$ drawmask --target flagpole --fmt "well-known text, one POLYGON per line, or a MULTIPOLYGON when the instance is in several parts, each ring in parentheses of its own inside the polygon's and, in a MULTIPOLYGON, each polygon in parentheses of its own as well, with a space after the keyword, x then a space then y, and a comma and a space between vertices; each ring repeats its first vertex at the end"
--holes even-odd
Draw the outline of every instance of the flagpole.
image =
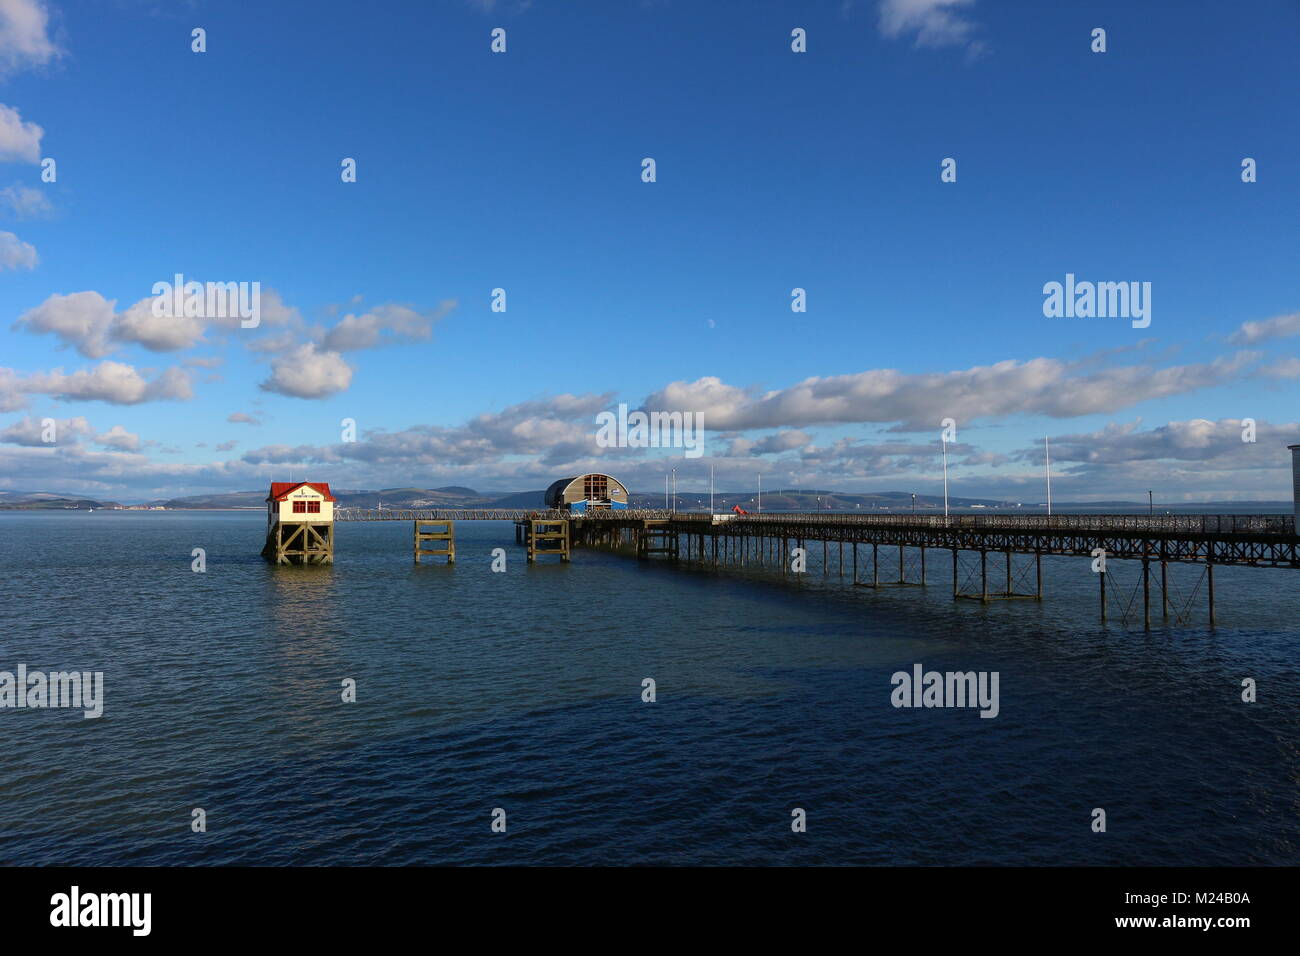
POLYGON ((944 494, 944 514, 946 518, 949 513, 948 490, 947 464, 946 447, 946 439, 941 438, 943 453, 943 472, 944 494))
POLYGON ((1051 516, 1051 491, 1050 458, 1050 448, 1049 437, 1045 435, 1045 468, 1047 491, 1047 514, 1051 516))

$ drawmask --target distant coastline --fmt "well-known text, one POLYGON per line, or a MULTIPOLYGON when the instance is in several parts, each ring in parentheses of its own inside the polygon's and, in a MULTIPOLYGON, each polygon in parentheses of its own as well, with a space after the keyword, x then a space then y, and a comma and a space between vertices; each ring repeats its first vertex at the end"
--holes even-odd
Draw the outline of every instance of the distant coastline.
MULTIPOLYGON (((847 514, 943 514, 942 497, 896 492, 855 494, 827 491, 782 490, 764 491, 760 503, 757 492, 715 492, 712 502, 714 512, 730 512, 735 505, 749 512, 819 512, 847 514)), ((178 498, 131 504, 37 492, 0 491, 0 511, 29 513, 105 511, 136 514, 187 512, 263 513, 265 492, 243 492, 178 498)), ((544 507, 542 491, 484 495, 468 488, 440 489, 387 489, 380 491, 335 491, 340 507, 402 510, 523 509, 544 507)), ((1291 500, 1260 500, 1182 502, 1170 503, 1118 500, 1089 502, 1053 501, 1052 513, 1166 514, 1183 513, 1291 514, 1295 508, 1291 500)), ((949 497, 948 508, 953 513, 995 513, 1046 514, 1046 503, 949 497)), ((709 512, 709 493, 678 493, 675 502, 666 501, 662 493, 631 493, 632 508, 661 509, 670 505, 683 512, 709 512)))

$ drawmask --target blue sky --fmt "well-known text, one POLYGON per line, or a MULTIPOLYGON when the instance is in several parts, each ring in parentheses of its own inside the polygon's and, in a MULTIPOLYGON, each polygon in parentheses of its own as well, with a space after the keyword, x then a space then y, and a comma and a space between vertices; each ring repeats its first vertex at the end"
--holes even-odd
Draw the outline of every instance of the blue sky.
POLYGON ((468 485, 497 491, 541 487, 557 476, 597 467, 651 492, 674 465, 682 488, 705 487, 710 463, 723 487, 814 485, 849 491, 939 491, 939 420, 957 421, 951 473, 953 493, 1041 501, 1043 435, 1053 435, 1054 494, 1061 498, 1269 498, 1289 497, 1288 443, 1297 441, 1300 177, 1299 4, 1125 3, 908 0, 808 3, 760 2, 193 2, 0 0, 0 488, 69 491, 125 499, 254 488, 292 475, 352 487, 468 485), (178 273, 199 281, 261 281, 264 321, 253 331, 208 323, 181 329, 143 320, 153 285, 178 273), (595 447, 595 414, 618 403, 702 413, 709 434, 705 457, 595 447), (1136 330, 1126 318, 1045 318, 1042 287, 1070 273, 1082 280, 1151 282, 1151 326, 1136 330), (807 313, 790 311, 792 288, 807 290, 807 313), (358 442, 341 442, 341 419, 357 421, 358 442), (45 417, 60 423, 54 444, 38 437, 45 417), (1242 183, 1242 158, 1257 160, 1258 181, 1242 183), (494 27, 506 29, 506 53, 488 49, 494 27), (939 181, 945 157, 957 160, 957 182, 939 181), (357 160, 357 182, 340 181, 344 157, 357 160), (655 158, 657 182, 641 182, 642 158, 655 158), (793 28, 807 30, 807 53, 791 51, 793 28), (1091 52, 1093 28, 1106 29, 1107 52, 1091 52), (1257 442, 1241 441, 1243 417, 1256 420, 1257 442), (193 28, 206 30, 207 52, 191 51, 193 28), (496 287, 506 289, 507 311, 489 309, 496 287), (57 161, 57 181, 42 182, 44 158, 57 161))

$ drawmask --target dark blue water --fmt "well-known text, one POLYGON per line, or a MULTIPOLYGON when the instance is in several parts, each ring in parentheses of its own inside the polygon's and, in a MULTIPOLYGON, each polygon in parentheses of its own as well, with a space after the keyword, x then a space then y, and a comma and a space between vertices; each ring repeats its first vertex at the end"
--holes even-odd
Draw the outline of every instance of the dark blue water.
MULTIPOLYGON (((1097 620, 1096 580, 1084 559, 1046 559, 1047 600, 982 605, 950 599, 951 559, 930 554, 931 588, 872 591, 840 582, 835 549, 825 578, 816 544, 810 573, 796 580, 757 572, 709 572, 578 550, 571 565, 527 565, 507 523, 460 523, 457 565, 412 567, 408 523, 340 524, 333 568, 275 568, 262 562, 260 513, 0 513, 0 670, 103 670, 106 713, 93 721, 72 710, 0 710, 0 863, 13 864, 637 864, 1300 864, 1299 571, 1220 569, 1216 575, 1219 627, 1206 627, 1202 592, 1187 624, 1153 629, 1097 620), (928 669, 999 671, 1001 715, 981 720, 973 709, 894 709, 889 676, 920 662, 928 669), (491 548, 507 549, 508 572, 490 572, 491 548), (1258 681, 1258 702, 1241 702, 1242 677, 1258 681), (192 808, 207 811, 208 833, 190 832, 192 808), (340 701, 342 679, 358 681, 358 703, 340 701), (1092 808, 1107 810, 1107 833, 1090 831, 1092 808), (193 547, 207 549, 207 573, 191 572, 193 547), (807 833, 790 832, 793 807, 807 811, 807 833), (490 832, 494 807, 506 809, 508 832, 490 832), (642 678, 657 681, 657 702, 641 702, 642 678)), ((1137 567, 1114 561, 1113 602, 1132 599, 1137 567)), ((1201 569, 1174 567, 1174 591, 1186 601, 1201 569)))

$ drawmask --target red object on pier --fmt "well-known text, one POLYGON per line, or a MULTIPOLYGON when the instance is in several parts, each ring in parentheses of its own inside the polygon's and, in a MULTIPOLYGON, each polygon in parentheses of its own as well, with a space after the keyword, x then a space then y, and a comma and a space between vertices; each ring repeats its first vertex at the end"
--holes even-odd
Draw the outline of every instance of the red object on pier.
POLYGON ((306 482, 272 482, 270 493, 266 500, 280 501, 285 499, 291 492, 302 486, 307 486, 322 494, 325 499, 332 502, 336 501, 335 497, 331 494, 328 483, 306 482))

